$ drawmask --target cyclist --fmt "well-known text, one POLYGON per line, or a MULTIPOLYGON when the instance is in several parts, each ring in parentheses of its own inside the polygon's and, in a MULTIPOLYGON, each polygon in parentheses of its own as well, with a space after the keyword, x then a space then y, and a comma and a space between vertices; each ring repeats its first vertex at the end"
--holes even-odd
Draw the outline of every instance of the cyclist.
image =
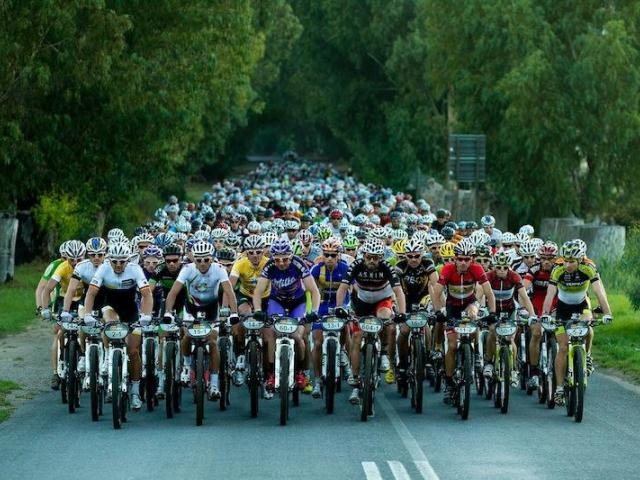
MULTIPOLYGON (((119 320, 126 323, 131 323, 138 320, 141 326, 150 324, 153 305, 152 294, 147 280, 141 267, 129 262, 131 255, 129 242, 117 241, 108 246, 109 261, 100 265, 92 279, 85 298, 85 308, 84 323, 89 326, 95 325, 96 320, 92 315, 98 293, 102 291, 104 298, 103 318, 107 323, 119 320), (137 291, 141 297, 140 316, 136 302, 137 291)), ((130 360, 129 369, 131 381, 131 407, 136 411, 140 409, 142 404, 139 393, 139 386, 141 375, 141 366, 140 349, 141 339, 140 332, 137 328, 132 334, 127 337, 127 352, 130 360)))
MULTIPOLYGON (((267 316, 278 315, 286 315, 300 319, 305 317, 307 322, 317 321, 320 296, 318 289, 305 263, 298 257, 293 255, 291 243, 286 239, 281 238, 274 241, 270 248, 271 257, 262 271, 254 290, 252 300, 256 319, 266 320, 267 316), (262 310, 262 296, 270 286, 270 293, 267 310, 262 310), (304 291, 310 292, 311 298, 311 311, 305 315, 307 307, 307 298, 304 291)), ((302 324, 294 334, 296 366, 295 381, 298 387, 302 392, 307 386, 308 382, 304 372, 307 361, 305 354, 306 346, 303 336, 304 328, 302 324)), ((264 336, 267 341, 268 362, 266 390, 272 393, 275 387, 275 373, 273 368, 275 360, 275 338, 272 330, 264 336)))
MULTIPOLYGON (((606 294, 595 266, 584 261, 586 252, 582 244, 574 241, 569 241, 562 245, 560 254, 564 261, 562 265, 557 265, 551 273, 543 308, 543 315, 548 315, 551 311, 553 300, 557 293, 556 314, 556 320, 564 323, 555 331, 559 349, 555 364, 555 370, 557 385, 554 400, 557 405, 564 405, 565 399, 564 384, 568 351, 568 338, 565 331, 566 326, 574 313, 580 314, 583 320, 590 320, 592 316, 587 295, 590 286, 604 313, 610 320, 611 312, 606 294)), ((593 371, 593 363, 591 355, 593 332, 591 328, 586 339, 587 363, 588 372, 593 371)))
MULTIPOLYGON (((475 294, 476 283, 481 284, 490 312, 489 319, 490 323, 495 321, 496 304, 494 295, 490 284, 482 267, 472 261, 476 252, 473 241, 466 239, 454 246, 455 262, 446 264, 440 273, 438 283, 435 287, 432 301, 437 314, 437 323, 443 323, 447 320, 460 320, 464 311, 472 321, 477 318, 478 304, 475 294), (442 298, 446 288, 446 317, 442 310, 442 298)), ((444 394, 444 401, 447 405, 452 403, 453 387, 453 377, 457 347, 457 335, 453 329, 447 329, 448 348, 445 358, 446 388, 444 394)))
MULTIPOLYGON (((346 317, 347 313, 344 307, 347 293, 352 285, 356 287, 356 291, 352 297, 352 307, 357 317, 373 315, 382 320, 390 320, 393 315, 393 295, 395 297, 398 310, 397 321, 404 321, 406 314, 405 296, 397 276, 393 269, 383 258, 385 247, 381 240, 370 239, 365 241, 361 247, 362 258, 353 262, 342 281, 336 295, 336 315, 346 317)), ((362 332, 357 325, 352 325, 351 363, 353 375, 348 381, 354 388, 349 400, 356 405, 359 401, 360 344, 362 336, 362 332)), ((392 384, 395 380, 395 375, 388 359, 395 357, 395 325, 385 325, 381 338, 386 345, 386 353, 381 354, 380 369, 386 371, 385 381, 392 384)))
MULTIPOLYGON (((336 297, 337 291, 349 267, 346 261, 340 258, 341 245, 338 239, 332 237, 322 242, 322 261, 314 266, 311 270, 311 276, 315 279, 321 296, 321 300, 318 313, 320 317, 327 315, 330 311, 336 307, 336 297)), ((321 321, 312 324, 313 348, 313 357, 315 381, 313 387, 312 396, 318 399, 321 395, 321 369, 323 334, 321 321)), ((341 335, 341 343, 343 347, 341 354, 341 361, 348 366, 348 356, 344 348, 349 346, 346 326, 341 335)), ((345 301, 348 303, 348 296, 345 301)))
POLYGON ((495 228, 495 224, 496 222, 495 218, 491 215, 484 215, 481 219, 480 223, 485 233, 489 235, 493 243, 497 244, 501 241, 502 233, 499 229, 495 228))
MULTIPOLYGON (((172 322, 176 319, 172 312, 175 306, 175 300, 182 289, 186 287, 187 295, 185 309, 188 314, 195 318, 199 312, 204 312, 207 320, 211 321, 217 318, 219 302, 219 292, 221 287, 228 300, 232 315, 230 319, 232 323, 237 319, 237 305, 235 295, 226 271, 222 266, 213 262, 213 248, 211 244, 205 241, 197 241, 192 248, 192 252, 195 262, 184 266, 181 270, 166 299, 164 321, 172 322)), ((218 378, 219 364, 220 359, 217 347, 217 332, 213 329, 208 340, 210 359, 209 365, 210 379, 208 395, 210 400, 216 400, 220 398, 218 378)), ((189 349, 190 345, 188 334, 185 334, 182 340, 182 353, 184 357, 184 369, 180 377, 183 382, 188 381, 190 368, 191 358, 189 349)))

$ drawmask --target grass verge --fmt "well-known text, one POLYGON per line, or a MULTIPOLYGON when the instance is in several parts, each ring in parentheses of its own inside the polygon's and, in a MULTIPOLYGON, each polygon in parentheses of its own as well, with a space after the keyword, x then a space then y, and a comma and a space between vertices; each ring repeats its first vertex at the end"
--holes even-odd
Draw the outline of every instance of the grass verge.
POLYGON ((593 352, 596 362, 600 367, 614 369, 621 373, 627 378, 635 383, 640 383, 640 323, 637 318, 640 312, 632 308, 629 298, 623 294, 608 294, 609 301, 615 321, 610 325, 596 328, 593 352))
POLYGON ((35 319, 35 290, 46 265, 41 260, 15 267, 14 279, 6 283, 0 284, 0 337, 20 332, 24 330, 28 324, 35 319))
POLYGON ((6 420, 11 414, 13 410, 12 406, 7 400, 7 395, 12 391, 20 389, 19 385, 13 382, 5 380, 0 380, 0 423, 6 420))

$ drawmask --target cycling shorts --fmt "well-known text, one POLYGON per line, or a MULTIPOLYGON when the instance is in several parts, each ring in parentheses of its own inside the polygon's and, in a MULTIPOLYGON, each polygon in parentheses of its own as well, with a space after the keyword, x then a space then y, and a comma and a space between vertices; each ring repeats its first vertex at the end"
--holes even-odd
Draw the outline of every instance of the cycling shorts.
POLYGON ((582 316, 585 314, 590 314, 590 305, 586 298, 584 301, 579 304, 567 304, 558 300, 555 313, 557 321, 559 325, 556 331, 556 335, 563 335, 566 331, 566 327, 570 324, 571 316, 576 313, 582 316))
POLYGON ((303 318, 306 312, 306 296, 302 296, 298 298, 288 301, 277 300, 269 297, 268 303, 267 314, 270 316, 276 314, 284 315, 287 314, 293 318, 303 318))
MULTIPOLYGON (((384 308, 393 309, 393 301, 391 297, 386 298, 376 303, 368 303, 364 302, 354 295, 351 302, 354 313, 357 317, 370 316, 377 316, 378 312, 384 308)), ((355 322, 351 322, 351 333, 355 333, 360 331, 360 326, 355 322)))
MULTIPOLYGON (((252 297, 247 296, 239 292, 236 292, 237 304, 239 306, 245 304, 247 304, 253 308, 253 302, 252 297)), ((268 302, 269 298, 264 296, 261 300, 261 310, 266 312, 268 308, 268 302)))

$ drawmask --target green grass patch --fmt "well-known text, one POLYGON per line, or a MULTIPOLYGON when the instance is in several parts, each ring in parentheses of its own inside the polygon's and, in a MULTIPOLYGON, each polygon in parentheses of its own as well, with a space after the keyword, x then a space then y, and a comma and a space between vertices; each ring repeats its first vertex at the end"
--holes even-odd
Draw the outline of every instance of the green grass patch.
POLYGON ((4 380, 0 380, 0 423, 4 421, 12 414, 13 408, 6 398, 9 393, 13 391, 21 388, 19 385, 13 382, 4 380))
POLYGON ((198 181, 192 181, 187 183, 185 187, 186 201, 196 203, 203 199, 203 194, 208 191, 211 191, 211 184, 206 182, 198 181))
POLYGON ((595 336, 593 352, 597 364, 601 367, 615 369, 634 382, 640 384, 640 323, 638 319, 640 312, 634 310, 628 297, 623 294, 613 294, 609 293, 608 297, 614 318, 614 322, 610 325, 598 327, 595 332, 595 336))
POLYGON ((39 260, 31 263, 17 266, 15 269, 14 279, 9 282, 0 284, 0 337, 19 332, 24 330, 28 324, 36 319, 35 312, 35 292, 38 283, 47 265, 39 260))

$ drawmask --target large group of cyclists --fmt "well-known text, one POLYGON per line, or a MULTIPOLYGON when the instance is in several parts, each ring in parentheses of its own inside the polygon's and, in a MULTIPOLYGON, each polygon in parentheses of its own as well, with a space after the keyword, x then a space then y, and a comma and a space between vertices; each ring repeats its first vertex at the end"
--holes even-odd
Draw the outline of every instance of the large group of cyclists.
POLYGON ((420 414, 426 385, 443 394, 443 401, 467 419, 473 393, 492 401, 501 412, 508 412, 510 391, 521 390, 549 408, 566 405, 567 414, 581 422, 588 378, 594 368, 591 352, 595 325, 613 320, 603 283, 582 239, 573 239, 560 244, 536 237, 532 225, 522 225, 517 233, 499 231, 489 213, 476 221, 453 221, 447 209, 432 210, 426 200, 376 185, 363 183, 324 164, 311 164, 289 153, 281 162, 262 164, 245 176, 214 184, 198 203, 179 202, 174 195, 154 213, 154 220, 127 234, 117 227, 108 231, 107 237, 65 241, 40 280, 35 294, 38 314, 53 325, 51 388, 59 391, 70 412, 76 411, 85 392, 93 421, 99 419, 106 404, 111 404, 114 427, 119 428, 130 410, 163 408, 169 418, 182 409, 183 400, 196 403, 196 424, 202 424, 207 399, 228 409, 233 387, 248 386, 251 416, 258 415, 260 400, 280 400, 280 423, 287 423, 290 402, 297 406, 301 393, 325 402, 327 413, 332 413, 343 387, 364 422, 375 413, 375 393, 382 383, 393 384, 420 414))

